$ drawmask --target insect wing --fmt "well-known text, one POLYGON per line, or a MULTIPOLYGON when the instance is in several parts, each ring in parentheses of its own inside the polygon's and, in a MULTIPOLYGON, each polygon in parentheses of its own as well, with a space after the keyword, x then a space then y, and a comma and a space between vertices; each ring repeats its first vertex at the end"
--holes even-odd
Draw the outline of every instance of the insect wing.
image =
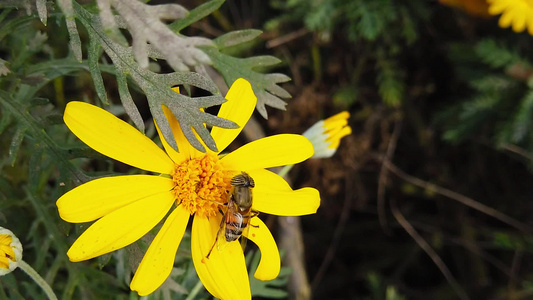
POLYGON ((223 251, 227 246, 228 242, 226 241, 225 234, 226 226, 225 221, 222 226, 224 226, 218 232, 218 236, 216 242, 216 246, 218 251, 223 251))

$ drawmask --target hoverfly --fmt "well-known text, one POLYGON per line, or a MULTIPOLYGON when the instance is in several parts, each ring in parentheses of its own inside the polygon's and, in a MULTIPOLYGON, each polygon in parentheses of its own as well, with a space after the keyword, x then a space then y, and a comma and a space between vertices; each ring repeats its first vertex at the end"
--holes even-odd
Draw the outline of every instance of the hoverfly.
POLYGON ((229 200, 226 204, 227 208, 223 215, 222 220, 213 245, 205 258, 209 258, 210 255, 215 245, 220 239, 229 242, 235 241, 241 236, 241 244, 244 250, 246 242, 246 238, 242 237, 244 230, 248 230, 249 228, 251 218, 257 216, 258 212, 252 210, 252 199, 253 201, 252 189, 255 185, 253 178, 243 171, 241 174, 234 176, 231 181, 232 188, 229 196, 229 200))

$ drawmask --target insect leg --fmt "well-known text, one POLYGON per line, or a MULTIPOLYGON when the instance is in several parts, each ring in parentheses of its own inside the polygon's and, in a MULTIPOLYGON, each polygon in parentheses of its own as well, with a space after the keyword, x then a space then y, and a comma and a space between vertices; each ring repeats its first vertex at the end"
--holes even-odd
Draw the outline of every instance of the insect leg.
MULTIPOLYGON (((256 211, 252 210, 250 218, 257 217, 259 215, 259 211, 256 211)), ((255 228, 257 228, 260 226, 258 225, 254 225, 250 223, 249 225, 255 228)))
POLYGON ((223 229, 224 220, 224 216, 221 221, 220 227, 219 228, 217 232, 215 240, 206 257, 206 258, 210 258, 209 257, 214 247, 218 240, 218 238, 222 229, 223 229))

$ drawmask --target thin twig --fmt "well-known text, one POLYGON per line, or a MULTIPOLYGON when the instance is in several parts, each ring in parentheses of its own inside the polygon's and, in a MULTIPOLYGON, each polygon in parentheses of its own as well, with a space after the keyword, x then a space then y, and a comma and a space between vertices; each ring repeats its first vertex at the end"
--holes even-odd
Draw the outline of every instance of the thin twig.
POLYGON ((400 178, 412 184, 444 196, 457 201, 465 205, 501 221, 523 232, 531 232, 533 228, 502 213, 497 210, 483 204, 461 194, 428 182, 407 174, 389 161, 383 160, 383 164, 393 173, 400 178))
POLYGON ((508 284, 508 299, 519 299, 515 296, 516 292, 516 287, 517 279, 516 281, 517 273, 519 272, 522 260, 523 254, 523 253, 521 249, 517 249, 515 252, 512 263, 511 268, 511 272, 508 284))
POLYGON ((277 218, 280 226, 280 239, 278 243, 281 249, 285 249, 287 251, 283 259, 284 264, 292 268, 292 272, 289 278, 289 289, 290 299, 301 300, 308 300, 312 298, 311 288, 309 282, 306 269, 304 257, 304 245, 300 219, 299 217, 289 216, 281 216, 277 218))
MULTIPOLYGON (((342 236, 346 223, 349 218, 352 199, 351 195, 355 193, 345 193, 345 196, 341 214, 333 235, 332 240, 324 258, 315 276, 312 281, 311 288, 314 292, 322 279, 322 278, 330 265, 334 257, 341 240, 342 236)), ((349 180, 347 175, 345 179, 345 186, 348 188, 353 180, 349 180)))
POLYGON ((528 160, 533 161, 533 155, 526 150, 522 148, 512 144, 502 144, 504 145, 500 145, 500 148, 519 155, 528 160))
POLYGON ((433 249, 418 233, 411 224, 407 221, 403 215, 397 207, 394 199, 391 199, 390 204, 391 210, 393 215, 397 221, 403 228, 415 241, 426 253, 432 260, 439 269, 445 278, 454 290, 459 298, 464 300, 469 299, 468 295, 466 293, 458 283, 451 273, 446 265, 439 256, 433 249))
POLYGON ((385 208, 385 193, 388 175, 388 170, 385 165, 385 162, 390 162, 393 158, 397 143, 401 131, 402 123, 400 118, 394 124, 394 128, 388 144, 385 156, 383 160, 378 179, 377 199, 377 203, 378 215, 379 222, 382 228, 387 234, 391 233, 387 225, 386 213, 385 208))
POLYGON ((310 31, 306 28, 301 28, 301 29, 276 38, 268 41, 267 43, 266 41, 266 48, 269 49, 274 48, 286 43, 303 36, 308 33, 310 31))
MULTIPOLYGON (((444 234, 443 236, 445 240, 449 240, 450 242, 463 247, 474 254, 479 256, 493 266, 508 276, 511 276, 511 271, 509 267, 504 263, 495 257, 483 251, 480 246, 473 242, 465 240, 460 238, 448 237, 444 234)), ((419 223, 418 225, 416 221, 410 223, 419 228, 419 230, 429 234, 436 234, 434 233, 442 234, 439 228, 432 228, 433 226, 426 224, 419 223)))
POLYGON ((203 285, 201 281, 202 280, 198 280, 198 281, 191 291, 190 292, 186 299, 187 300, 191 300, 195 299, 197 295, 200 291, 202 289, 203 285))

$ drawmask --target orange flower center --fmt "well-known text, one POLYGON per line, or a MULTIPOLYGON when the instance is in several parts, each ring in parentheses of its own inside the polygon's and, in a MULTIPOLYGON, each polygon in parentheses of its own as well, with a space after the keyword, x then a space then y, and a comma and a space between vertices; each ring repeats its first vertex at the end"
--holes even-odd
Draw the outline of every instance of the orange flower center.
POLYGON ((11 246, 10 246, 12 242, 12 238, 10 235, 6 234, 0 234, 0 268, 7 269, 9 268, 9 260, 14 261, 15 257, 15 255, 14 251, 11 246))
POLYGON ((196 214, 209 217, 214 216, 218 213, 219 207, 228 201, 228 192, 231 187, 231 174, 222 167, 217 156, 207 154, 202 157, 188 160, 180 164, 176 164, 171 175, 175 185, 173 191, 178 205, 182 205, 190 211, 191 215, 196 214))

